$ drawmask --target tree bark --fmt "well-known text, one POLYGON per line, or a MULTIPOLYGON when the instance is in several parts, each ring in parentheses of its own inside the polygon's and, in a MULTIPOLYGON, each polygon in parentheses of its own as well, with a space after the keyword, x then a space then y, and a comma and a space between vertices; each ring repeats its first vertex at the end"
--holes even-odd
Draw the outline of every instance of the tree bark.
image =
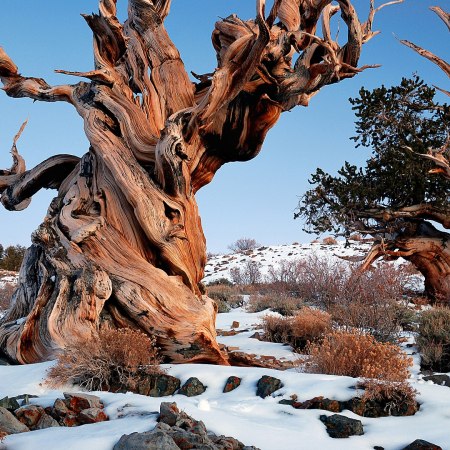
POLYGON ((439 303, 450 304, 450 234, 437 229, 428 222, 419 220, 410 223, 408 228, 393 239, 385 242, 376 242, 366 257, 361 269, 366 271, 377 258, 384 258, 390 260, 397 259, 401 257, 410 262, 421 272, 425 279, 425 291, 432 299, 439 303))
POLYGON ((216 343, 215 325, 216 305, 205 294, 201 284, 206 262, 206 247, 195 197, 197 190, 211 181, 216 171, 226 162, 250 160, 258 154, 267 133, 284 111, 307 103, 322 87, 353 76, 365 68, 357 68, 362 45, 372 37, 373 6, 368 21, 361 24, 349 0, 339 0, 342 18, 348 29, 347 43, 341 46, 330 38, 330 19, 339 8, 330 6, 331 1, 277 0, 266 19, 263 0, 257 0, 257 18, 245 22, 233 15, 216 23, 212 42, 217 54, 218 68, 211 74, 197 76, 199 83, 191 83, 176 49, 165 30, 164 21, 170 9, 170 0, 129 0, 128 19, 123 25, 116 19, 116 1, 100 0, 99 14, 84 16, 94 35, 95 70, 86 73, 58 71, 90 80, 73 85, 51 87, 42 79, 23 77, 6 53, 0 48, 0 77, 7 95, 45 101, 64 101, 72 104, 83 119, 90 149, 81 159, 67 155, 58 155, 28 171, 13 144, 14 164, 10 171, 0 171, 0 189, 4 206, 12 210, 26 207, 34 193, 43 186, 58 189, 44 222, 35 233, 22 267, 12 307, 0 324, 0 349, 14 361, 29 363, 52 358, 58 350, 78 338, 92 336, 103 326, 138 328, 155 336, 167 360, 175 362, 207 362, 227 364, 228 360, 216 343), (315 37, 316 25, 322 16, 324 37, 315 37), (293 55, 300 55, 293 65, 293 55))

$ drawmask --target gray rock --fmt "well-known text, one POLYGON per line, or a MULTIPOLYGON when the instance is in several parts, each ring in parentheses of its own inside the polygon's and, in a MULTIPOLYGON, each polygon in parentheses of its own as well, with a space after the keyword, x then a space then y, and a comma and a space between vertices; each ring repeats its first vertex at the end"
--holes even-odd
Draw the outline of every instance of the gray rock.
POLYGON ((162 430, 154 430, 154 431, 142 433, 133 433, 129 435, 123 435, 118 442, 113 448, 113 450, 180 450, 172 438, 162 430))
POLYGON ((258 381, 256 395, 262 398, 264 398, 272 394, 283 386, 282 382, 278 379, 270 376, 262 376, 260 380, 258 381))
POLYGON ((16 399, 19 402, 20 406, 29 405, 30 403, 30 399, 33 398, 37 398, 40 396, 28 394, 23 394, 12 398, 16 399))
POLYGON ((159 422, 166 424, 171 427, 176 424, 180 414, 180 412, 175 402, 169 403, 171 402, 162 402, 160 406, 160 413, 159 422))
POLYGON ((19 408, 21 406, 20 405, 15 398, 4 397, 3 399, 0 399, 0 407, 2 407, 10 411, 11 412, 19 408))
POLYGON ((52 417, 44 412, 40 418, 38 422, 35 426, 34 429, 36 430, 49 428, 54 427, 58 427, 60 426, 58 422, 52 417))
POLYGON ((180 389, 178 393, 179 394, 184 395, 190 397, 199 395, 205 392, 206 388, 198 378, 194 377, 190 377, 186 382, 180 389))
POLYGON ((364 434, 362 422, 358 420, 352 419, 342 415, 336 414, 330 415, 332 416, 321 415, 320 420, 326 425, 329 436, 333 438, 347 438, 354 435, 362 435, 364 434))
POLYGON ((169 396, 174 394, 180 387, 181 382, 178 378, 165 374, 157 374, 153 375, 149 375, 144 378, 140 381, 137 389, 139 394, 144 395, 155 397, 169 396))
POLYGON ((449 376, 445 374, 433 374, 435 375, 425 376, 424 375, 423 380, 427 381, 431 381, 436 384, 444 386, 450 387, 450 376, 449 376))
POLYGON ((439 446, 424 440, 418 439, 413 442, 407 446, 402 449, 403 450, 441 450, 443 449, 439 446))
POLYGON ((0 406, 0 432, 3 432, 7 434, 13 434, 25 432, 30 431, 28 427, 22 423, 10 412, 6 409, 0 406))

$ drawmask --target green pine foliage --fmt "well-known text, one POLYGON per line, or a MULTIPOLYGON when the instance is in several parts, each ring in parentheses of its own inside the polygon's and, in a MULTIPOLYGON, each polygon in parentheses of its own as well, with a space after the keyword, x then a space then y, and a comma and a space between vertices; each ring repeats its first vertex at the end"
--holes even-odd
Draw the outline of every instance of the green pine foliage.
POLYGON ((407 219, 385 220, 383 211, 395 210, 414 205, 428 204, 448 217, 450 213, 450 181, 441 176, 428 173, 434 167, 432 162, 420 156, 432 149, 439 149, 445 144, 450 128, 450 106, 435 101, 435 89, 427 86, 418 76, 409 79, 403 78, 400 85, 387 88, 383 86, 372 91, 361 88, 359 98, 350 100, 356 115, 356 136, 352 138, 357 147, 371 147, 371 154, 364 167, 358 167, 346 161, 336 177, 318 168, 309 181, 314 187, 303 196, 294 217, 302 217, 306 222, 305 231, 313 233, 330 233, 348 236, 353 230, 369 234, 402 232, 408 225, 407 219))

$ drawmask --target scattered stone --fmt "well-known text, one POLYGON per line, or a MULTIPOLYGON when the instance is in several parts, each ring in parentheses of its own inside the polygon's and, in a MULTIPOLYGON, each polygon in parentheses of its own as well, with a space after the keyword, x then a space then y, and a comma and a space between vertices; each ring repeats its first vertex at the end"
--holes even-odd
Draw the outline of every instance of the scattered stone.
POLYGON ((268 396, 272 394, 283 386, 282 381, 274 377, 263 375, 257 384, 257 388, 256 395, 264 399, 268 396))
POLYGON ((249 337, 252 338, 256 339, 260 341, 262 340, 262 336, 261 333, 257 332, 254 333, 254 334, 249 337))
POLYGON ((19 402, 20 400, 20 406, 29 405, 30 403, 30 399, 33 398, 37 398, 40 396, 28 394, 23 394, 12 398, 19 402))
POLYGON ((330 415, 332 416, 321 415, 320 420, 326 425, 327 431, 330 437, 335 438, 347 438, 354 435, 364 435, 363 426, 361 421, 349 418, 345 416, 337 414, 330 415))
POLYGON ((403 450, 441 450, 443 449, 439 446, 421 439, 418 439, 413 442, 402 449, 403 450))
POLYGON ((88 409, 82 410, 79 414, 78 419, 81 424, 88 424, 101 422, 106 421, 108 421, 108 417, 101 408, 88 408, 88 409))
POLYGON ((175 425, 179 416, 180 412, 175 402, 170 403, 168 402, 162 402, 160 406, 160 411, 159 422, 166 424, 171 427, 175 425))
POLYGON ((21 406, 20 405, 15 398, 4 397, 3 399, 0 399, 0 407, 2 407, 6 409, 11 412, 12 412, 19 408, 21 406))
POLYGON ((207 450, 259 450, 254 447, 245 446, 239 441, 231 437, 219 436, 207 431, 203 422, 195 420, 184 412, 180 412, 176 403, 162 402, 160 412, 159 422, 154 430, 150 432, 140 433, 134 433, 122 436, 118 443, 114 446, 113 450, 186 450, 190 449, 207 450))
POLYGON ((433 374, 435 375, 425 376, 424 375, 423 380, 428 381, 432 381, 433 383, 438 385, 450 387, 450 376, 443 374, 433 374))
POLYGON ((21 422, 10 412, 6 408, 0 407, 0 433, 11 434, 15 434, 30 431, 28 427, 21 422))
POLYGON ((418 402, 411 403, 406 401, 402 402, 393 402, 385 400, 363 400, 359 397, 355 397, 347 402, 342 402, 343 406, 342 409, 348 409, 363 417, 377 418, 391 416, 412 416, 419 410, 420 406, 418 402))
POLYGON ((231 327, 231 328, 236 329, 234 328, 239 328, 240 324, 238 321, 233 321, 231 327))
POLYGON ((113 448, 113 450, 178 450, 181 448, 174 442, 173 438, 161 430, 155 430, 150 432, 138 433, 136 432, 129 435, 123 435, 118 442, 113 448))
POLYGON ((384 447, 380 446, 375 446, 374 445, 373 450, 385 450, 384 447))
POLYGON ((66 400, 65 401, 66 406, 71 410, 78 413, 85 409, 92 408, 103 408, 103 405, 99 397, 90 394, 76 393, 63 393, 66 400))
POLYGON ((138 389, 137 388, 138 393, 142 395, 146 395, 152 397, 160 397, 173 395, 180 387, 180 381, 178 378, 165 374, 147 375, 143 380, 139 382, 138 389))
POLYGON ((292 406, 296 409, 320 409, 325 410, 336 413, 342 411, 341 403, 336 400, 331 400, 322 396, 318 396, 304 402, 292 402, 292 406))
POLYGON ((190 377, 186 382, 180 389, 178 392, 179 394, 184 395, 190 397, 199 395, 205 392, 206 388, 198 378, 194 377, 190 377))
POLYGON ((227 393, 235 389, 240 386, 241 380, 242 379, 236 376, 229 376, 227 380, 223 390, 223 393, 227 393))
POLYGON ((41 418, 42 415, 45 414, 44 408, 40 406, 32 405, 25 405, 16 410, 14 413, 17 419, 24 424, 29 428, 33 430, 41 418))

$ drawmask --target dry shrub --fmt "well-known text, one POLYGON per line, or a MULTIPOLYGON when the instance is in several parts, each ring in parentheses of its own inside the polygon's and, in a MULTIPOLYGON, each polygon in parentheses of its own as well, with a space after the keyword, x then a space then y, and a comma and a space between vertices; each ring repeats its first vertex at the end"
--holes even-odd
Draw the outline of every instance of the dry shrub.
POLYGON ((11 301, 12 295, 15 289, 14 285, 10 283, 4 283, 3 286, 0 286, 0 311, 2 310, 6 310, 9 308, 11 301))
POLYGON ((219 313, 229 312, 233 308, 243 306, 243 299, 242 294, 239 293, 239 289, 232 285, 217 284, 208 286, 207 290, 208 296, 214 300, 217 304, 219 313))
POLYGON ((428 311, 424 311, 421 316, 419 326, 419 333, 416 340, 421 354, 421 365, 423 369, 429 369, 442 372, 450 371, 450 308, 446 307, 438 307, 428 311))
POLYGON ((335 245, 337 244, 337 240, 334 238, 330 236, 329 237, 325 237, 322 241, 322 244, 327 245, 335 245))
POLYGON ((377 379, 367 379, 357 384, 357 387, 364 389, 361 399, 364 401, 370 401, 385 405, 389 410, 387 411, 390 416, 392 411, 404 411, 410 408, 416 408, 416 396, 418 392, 405 380, 400 382, 376 380, 377 379))
POLYGON ((304 304, 303 300, 297 297, 293 297, 286 293, 273 293, 263 295, 255 294, 250 296, 247 305, 247 311, 254 313, 263 311, 267 309, 270 309, 284 316, 294 315, 304 304))
POLYGON ((234 284, 238 285, 252 285, 260 283, 263 279, 261 271, 261 264, 258 262, 253 260, 249 260, 244 263, 243 267, 235 267, 230 270, 230 275, 234 284))
POLYGON ((334 319, 344 328, 357 328, 371 332, 379 341, 397 342, 401 328, 412 328, 415 317, 414 313, 410 313, 402 296, 407 281, 407 277, 401 268, 397 268, 391 265, 382 265, 362 273, 357 271, 351 272, 340 286, 338 294, 329 304, 328 309, 334 319))
POLYGON ((397 345, 377 341, 372 335, 354 331, 334 331, 324 337, 323 342, 311 344, 307 349, 310 356, 306 369, 311 373, 318 373, 377 379, 382 381, 397 382, 406 381, 409 377, 408 369, 412 364, 412 358, 408 357, 397 345))
POLYGON ((97 337, 88 339, 79 339, 63 350, 58 357, 57 364, 48 371, 48 383, 54 387, 64 384, 71 383, 76 384, 89 390, 118 390, 122 389, 135 390, 142 374, 154 374, 161 373, 160 362, 155 344, 155 340, 142 332, 130 329, 105 329, 100 330, 97 337))
POLYGON ((331 330, 331 316, 326 312, 303 306, 295 316, 291 317, 280 317, 269 315, 265 316, 262 323, 264 332, 265 339, 271 342, 282 343, 291 345, 295 349, 301 351, 309 344, 314 342, 318 342, 325 334, 331 330))

